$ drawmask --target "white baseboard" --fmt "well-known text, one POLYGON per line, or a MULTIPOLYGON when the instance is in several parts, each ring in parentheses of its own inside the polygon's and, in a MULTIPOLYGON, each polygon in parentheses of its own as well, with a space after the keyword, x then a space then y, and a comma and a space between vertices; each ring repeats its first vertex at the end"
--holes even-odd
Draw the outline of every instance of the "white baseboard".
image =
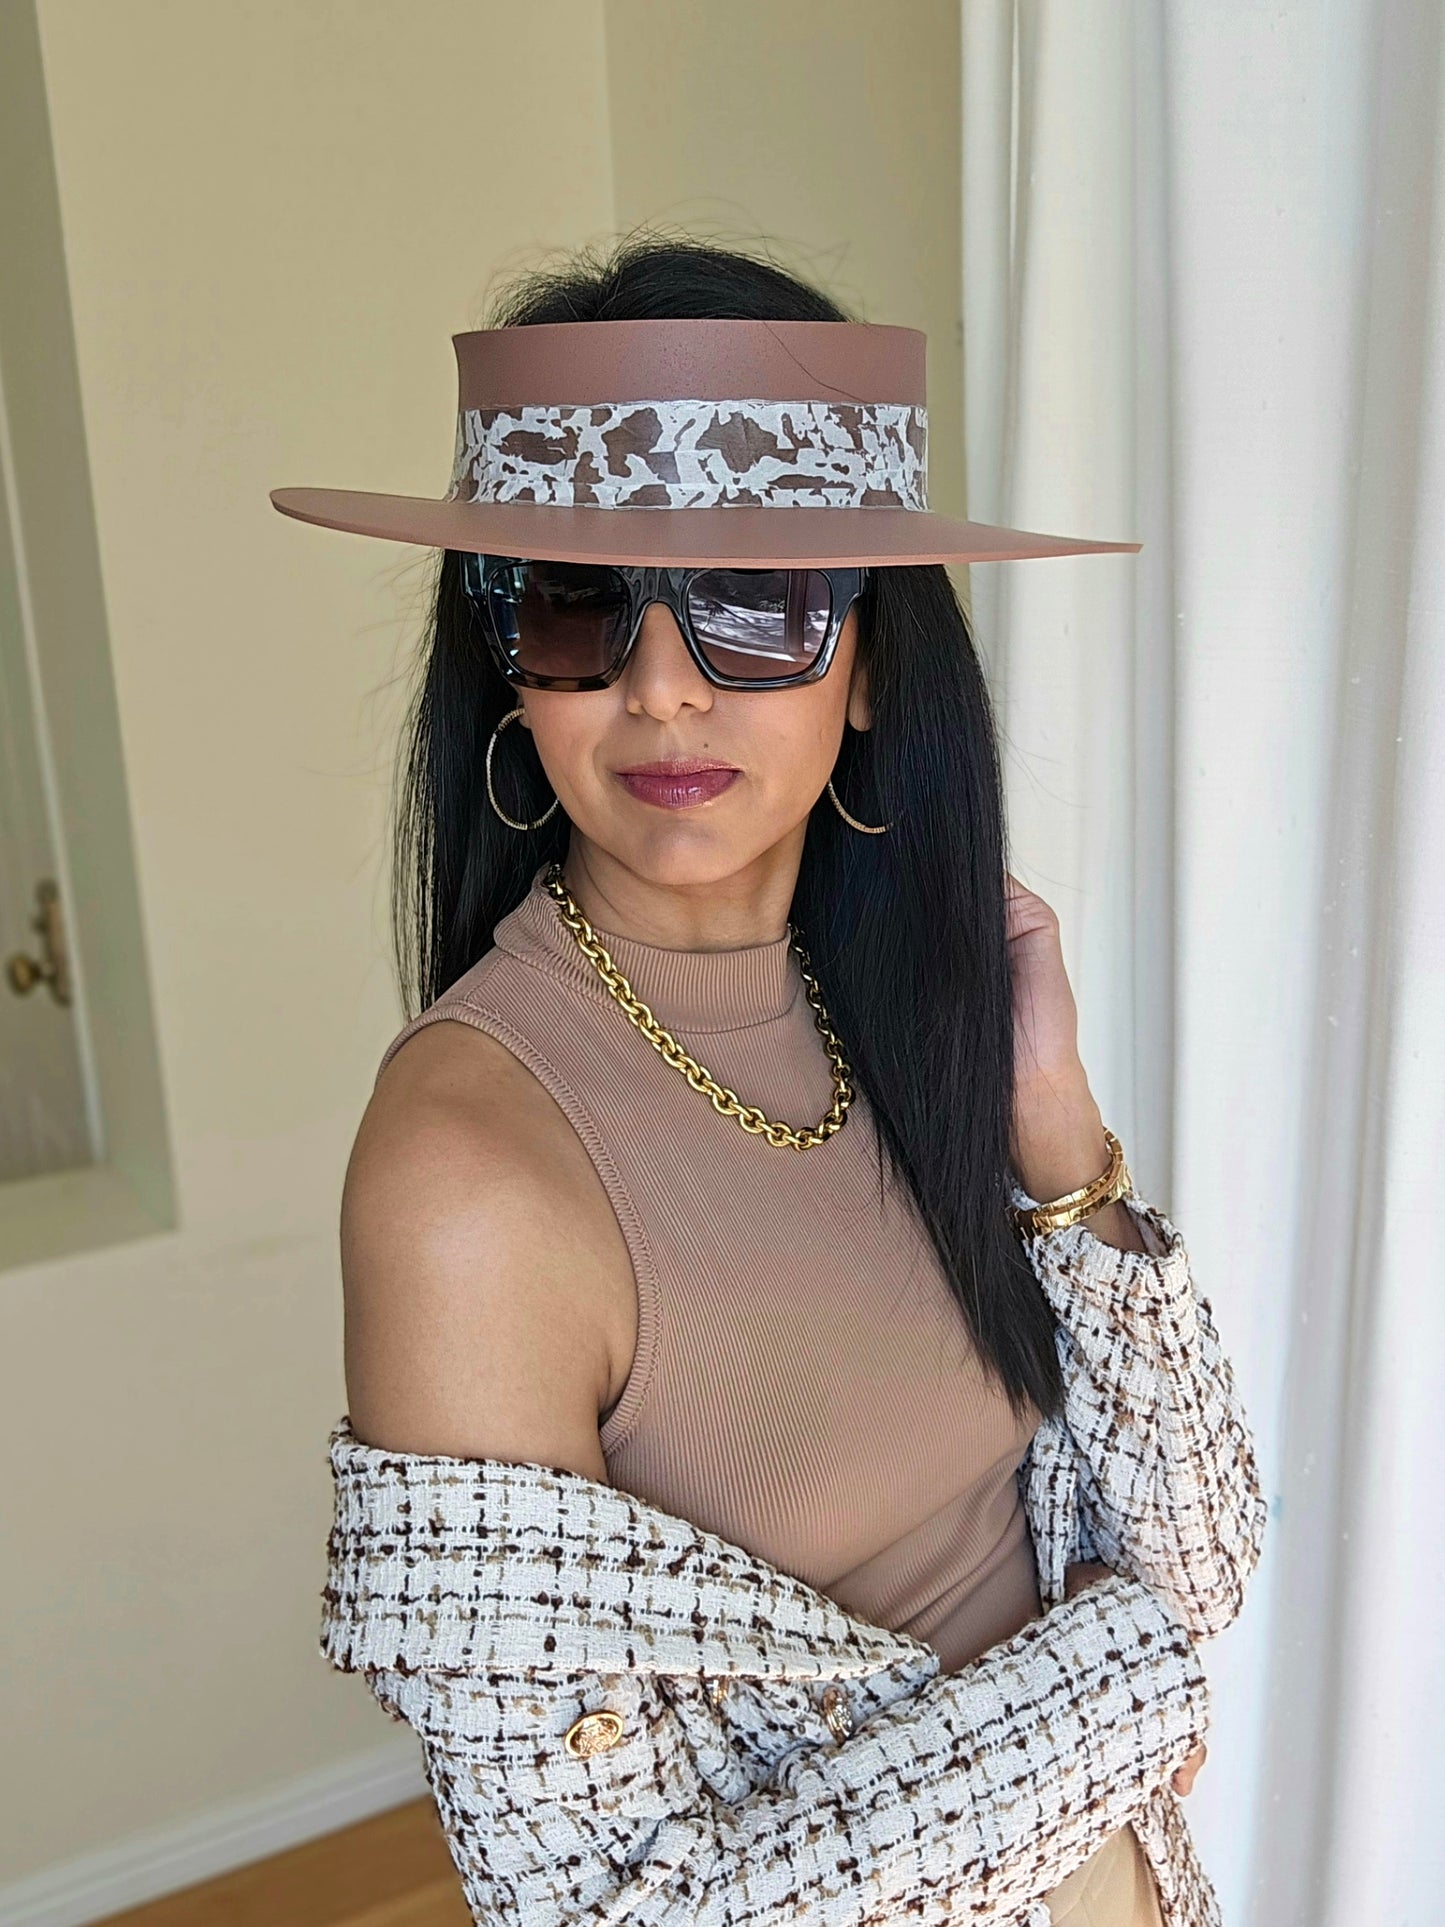
POLYGON ((61 1864, 0 1889, 0 1927, 80 1927, 308 1841, 427 1793, 416 1736, 409 1734, 343 1764, 299 1776, 261 1794, 240 1799, 61 1864))

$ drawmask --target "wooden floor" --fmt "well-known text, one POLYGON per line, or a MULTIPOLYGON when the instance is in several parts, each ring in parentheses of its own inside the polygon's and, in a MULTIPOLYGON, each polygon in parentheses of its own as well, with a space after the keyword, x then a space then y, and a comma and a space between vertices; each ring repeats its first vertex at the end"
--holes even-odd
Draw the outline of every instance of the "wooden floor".
POLYGON ((432 1799, 428 1796, 209 1881, 109 1918, 96 1927, 471 1927, 471 1919, 432 1799))

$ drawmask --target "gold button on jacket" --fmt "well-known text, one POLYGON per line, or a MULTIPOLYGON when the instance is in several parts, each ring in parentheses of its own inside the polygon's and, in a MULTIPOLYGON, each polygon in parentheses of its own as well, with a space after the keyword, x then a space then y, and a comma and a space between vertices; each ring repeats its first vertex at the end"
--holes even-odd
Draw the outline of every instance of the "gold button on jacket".
POLYGON ((582 1715, 569 1728, 564 1736, 564 1746, 574 1757, 585 1758, 616 1745, 622 1736, 623 1724, 621 1717, 611 1709, 599 1709, 582 1715))

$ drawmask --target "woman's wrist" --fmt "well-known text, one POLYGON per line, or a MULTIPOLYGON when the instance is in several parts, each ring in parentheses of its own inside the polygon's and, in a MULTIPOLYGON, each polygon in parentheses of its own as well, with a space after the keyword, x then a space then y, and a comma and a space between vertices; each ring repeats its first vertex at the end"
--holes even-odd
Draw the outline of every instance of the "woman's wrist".
POLYGON ((1110 1162, 1102 1115, 1081 1068, 1068 1076, 1032 1082, 1015 1092, 1012 1158, 1020 1184, 1034 1198, 1044 1202, 1090 1183, 1104 1172, 1110 1162))
MULTIPOLYGON (((1088 1185, 1109 1169, 1109 1155, 1102 1115, 1080 1070, 1076 1075, 1029 1087, 1016 1094, 1013 1161, 1020 1185, 1033 1199, 1044 1203, 1088 1185)), ((1148 1249, 1129 1211, 1116 1199, 1079 1220, 1097 1239, 1118 1249, 1147 1253, 1148 1249)))

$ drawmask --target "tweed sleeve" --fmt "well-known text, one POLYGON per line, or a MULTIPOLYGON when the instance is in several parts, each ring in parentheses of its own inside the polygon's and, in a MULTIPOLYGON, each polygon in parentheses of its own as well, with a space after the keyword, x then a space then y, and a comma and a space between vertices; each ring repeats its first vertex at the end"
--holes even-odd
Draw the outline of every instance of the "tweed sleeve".
MULTIPOLYGON (((1200 1637, 1216 1636, 1236 1619, 1261 1552, 1267 1511, 1251 1431, 1208 1299, 1197 1285, 1182 1235, 1163 1212, 1133 1191, 1124 1199, 1149 1249, 1143 1253, 1121 1250, 1100 1240, 1083 1224, 1025 1237, 1025 1248, 1058 1322, 1056 1335, 1065 1385, 1064 1417, 1077 1454, 1081 1558, 1095 1558, 1145 1581, 1167 1600, 1179 1621, 1200 1637)), ((1023 1207, 1037 1202, 1014 1185, 1012 1202, 1023 1207)))
POLYGON ((474 1920, 552 1927, 587 1919, 622 1927, 867 1927, 905 1917, 916 1927, 1049 1927, 1045 1895, 1142 1807, 1205 1736, 1209 1687, 1189 1635, 1141 1582, 1116 1574, 1049 1611, 957 1673, 917 1678, 835 1745, 802 1736, 761 1787, 724 1799, 726 1728, 696 1681, 642 1672, 546 1677, 536 1672, 367 1672, 378 1698, 421 1733, 426 1771, 474 1920), (626 1741, 578 1760, 559 1741, 579 1712, 611 1708, 623 1720, 626 1741))

